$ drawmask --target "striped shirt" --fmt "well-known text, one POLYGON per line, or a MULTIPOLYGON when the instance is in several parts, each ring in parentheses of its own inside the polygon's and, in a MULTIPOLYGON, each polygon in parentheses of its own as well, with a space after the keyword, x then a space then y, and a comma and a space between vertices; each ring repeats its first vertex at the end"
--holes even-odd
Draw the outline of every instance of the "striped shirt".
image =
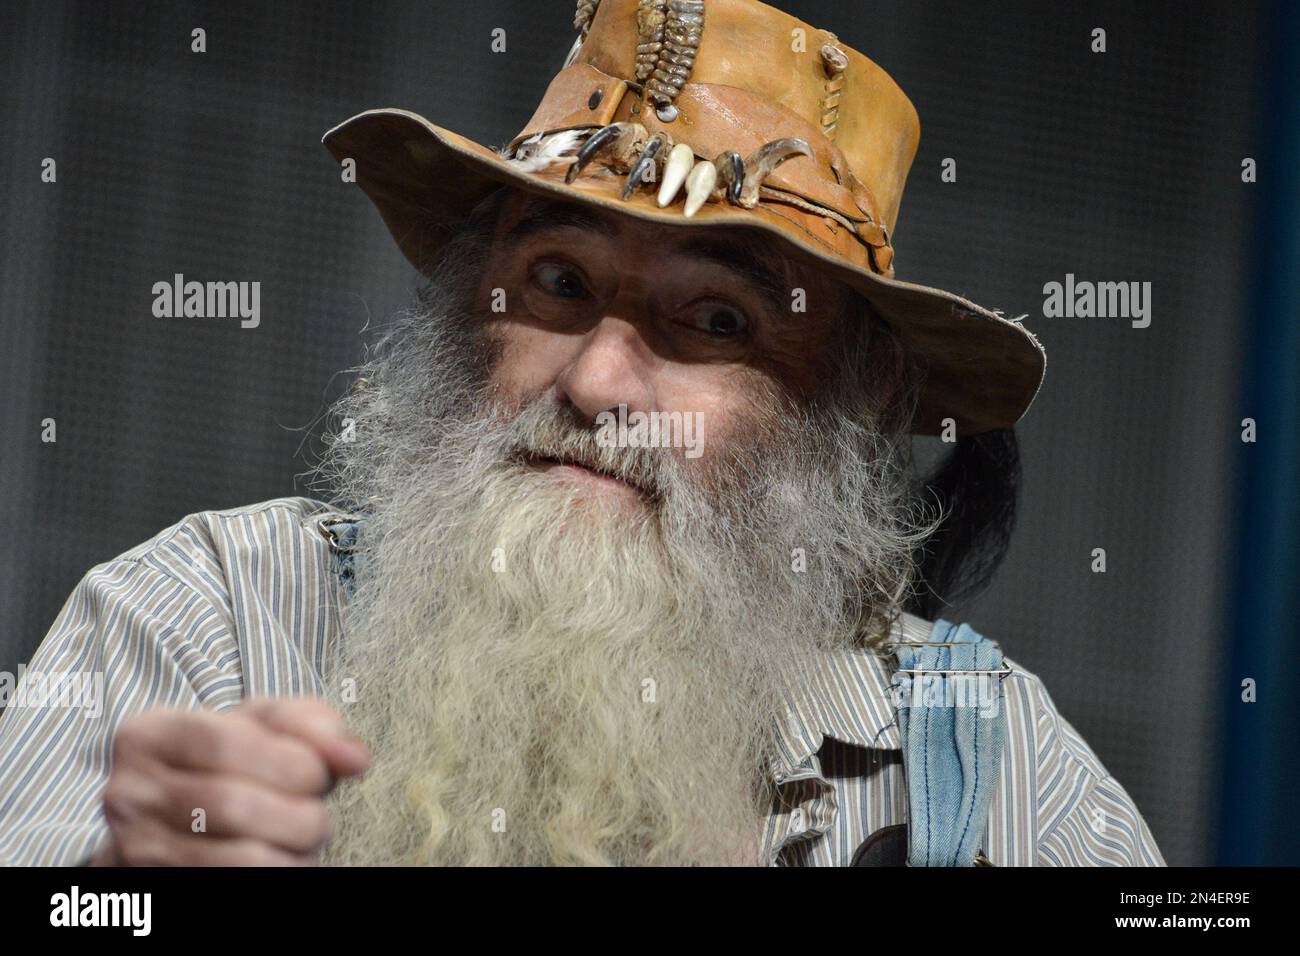
MULTIPOLYGON (((67 601, 0 718, 0 864, 71 865, 85 861, 109 836, 100 798, 106 782, 115 730, 126 718, 154 705, 226 712, 249 696, 322 695, 321 672, 342 628, 341 613, 347 599, 321 519, 336 516, 317 501, 289 497, 238 509, 191 515, 149 541, 89 571, 67 601), (51 675, 92 675, 80 695, 54 695, 51 675)), ((765 861, 774 866, 848 865, 861 843, 877 829, 908 820, 901 741, 890 694, 891 672, 888 660, 866 651, 846 650, 826 656, 803 695, 789 706, 772 772, 776 797, 764 831, 765 861)), ((996 866, 1164 865, 1164 860, 1131 798, 1057 709, 1038 679, 1008 659, 1013 672, 1005 681, 1007 728, 1001 775, 981 847, 996 866)), ((929 623, 906 614, 896 624, 895 640, 927 640, 929 623)))

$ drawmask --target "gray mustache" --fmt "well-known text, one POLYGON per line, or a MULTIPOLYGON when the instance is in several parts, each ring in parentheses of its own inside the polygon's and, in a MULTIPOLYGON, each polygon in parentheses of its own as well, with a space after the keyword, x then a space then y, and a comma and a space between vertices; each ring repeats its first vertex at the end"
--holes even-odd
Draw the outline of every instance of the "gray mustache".
POLYGON ((621 480, 652 496, 659 497, 665 489, 665 449, 644 447, 614 447, 597 441, 595 424, 585 425, 576 420, 572 411, 557 406, 534 403, 523 410, 510 426, 509 459, 518 464, 525 464, 539 459, 580 466, 621 480))

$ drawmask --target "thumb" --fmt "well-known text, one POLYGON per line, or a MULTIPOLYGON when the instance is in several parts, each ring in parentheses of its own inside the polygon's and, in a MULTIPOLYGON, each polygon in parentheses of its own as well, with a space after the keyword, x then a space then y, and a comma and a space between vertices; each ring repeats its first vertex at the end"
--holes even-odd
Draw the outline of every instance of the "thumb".
POLYGON ((252 701, 242 706, 239 710, 269 729, 296 737, 314 748, 324 761, 335 780, 354 776, 364 772, 373 761, 369 749, 359 737, 349 732, 344 721, 334 709, 324 702, 314 698, 300 698, 291 700, 264 700, 252 701))

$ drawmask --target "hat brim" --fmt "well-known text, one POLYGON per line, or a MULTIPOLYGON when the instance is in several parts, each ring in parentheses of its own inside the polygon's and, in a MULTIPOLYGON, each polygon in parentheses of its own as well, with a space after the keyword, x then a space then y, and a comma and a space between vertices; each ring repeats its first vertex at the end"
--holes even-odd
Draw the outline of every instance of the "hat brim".
POLYGON ((794 255, 862 293, 918 360, 925 377, 912 430, 916 434, 941 434, 945 418, 954 420, 958 436, 1013 426, 1033 402, 1045 372, 1045 352, 1034 336, 1021 325, 949 292, 886 277, 847 261, 806 240, 787 219, 761 205, 752 210, 717 202, 706 203, 692 219, 683 217, 679 203, 660 209, 651 190, 640 190, 627 201, 621 199, 623 177, 586 174, 565 185, 562 166, 557 172, 523 172, 492 150, 410 112, 391 108, 363 111, 327 132, 322 141, 337 161, 355 160, 358 184, 374 203, 405 256, 421 271, 427 271, 437 253, 476 204, 502 185, 588 204, 677 228, 739 228, 763 230, 783 241, 794 255))

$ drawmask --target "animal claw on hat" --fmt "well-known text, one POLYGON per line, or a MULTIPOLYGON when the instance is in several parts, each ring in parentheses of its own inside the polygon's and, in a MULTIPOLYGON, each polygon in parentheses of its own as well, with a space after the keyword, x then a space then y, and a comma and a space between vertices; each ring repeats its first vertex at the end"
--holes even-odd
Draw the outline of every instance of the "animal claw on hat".
POLYGON ((599 129, 589 137, 577 154, 565 177, 565 183, 570 184, 601 151, 609 148, 616 167, 626 170, 647 140, 648 132, 640 123, 616 122, 599 129))
POLYGON ((744 161, 738 152, 734 150, 727 150, 717 156, 713 164, 717 173, 716 181, 722 185, 723 197, 734 203, 739 203, 744 177, 744 161))
POLYGON ((795 156, 813 156, 813 150, 806 141, 796 138, 784 138, 769 142, 755 150, 744 162, 744 178, 737 203, 745 208, 752 208, 757 204, 759 196, 759 188, 765 178, 782 163, 795 156))
POLYGON ((665 147, 671 147, 672 141, 668 134, 661 132, 653 134, 646 144, 628 174, 622 194, 623 201, 629 199, 636 189, 645 178, 647 170, 658 165, 658 159, 664 151, 665 147))

